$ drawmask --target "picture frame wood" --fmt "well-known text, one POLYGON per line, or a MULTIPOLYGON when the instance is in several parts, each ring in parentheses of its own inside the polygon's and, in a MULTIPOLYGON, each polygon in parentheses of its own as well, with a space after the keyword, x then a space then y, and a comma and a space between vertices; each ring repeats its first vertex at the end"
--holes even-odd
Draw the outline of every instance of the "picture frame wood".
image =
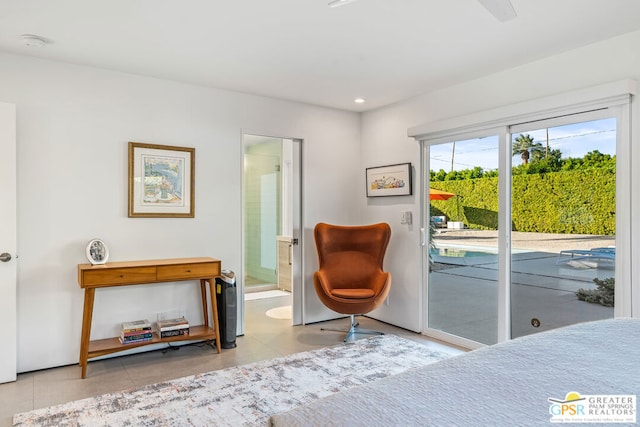
POLYGON ((162 145, 134 142, 129 142, 128 147, 128 217, 140 217, 194 218, 195 214, 195 148, 162 145))
POLYGON ((366 197, 402 196, 407 195, 412 195, 412 167, 410 162, 390 165, 366 168, 366 197))

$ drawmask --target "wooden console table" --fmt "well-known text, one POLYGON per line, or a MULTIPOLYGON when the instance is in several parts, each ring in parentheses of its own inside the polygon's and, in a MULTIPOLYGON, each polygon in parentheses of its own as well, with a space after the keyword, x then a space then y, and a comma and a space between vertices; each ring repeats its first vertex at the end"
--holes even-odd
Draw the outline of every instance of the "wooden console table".
POLYGON ((84 289, 84 307, 79 362, 82 369, 82 378, 86 377, 88 359, 146 345, 175 341, 215 339, 217 352, 221 352, 217 307, 215 289, 215 277, 219 276, 221 271, 221 260, 203 257, 204 258, 191 258, 122 262, 114 262, 101 265, 78 264, 78 282, 80 287, 84 289), (118 338, 113 338, 90 341, 95 290, 99 288, 119 286, 151 284, 163 282, 186 281, 189 280, 200 280, 204 324, 200 326, 191 326, 189 336, 180 336, 161 338, 154 333, 153 340, 146 342, 121 344, 118 338), (213 327, 209 327, 206 284, 208 281, 213 321, 213 327))

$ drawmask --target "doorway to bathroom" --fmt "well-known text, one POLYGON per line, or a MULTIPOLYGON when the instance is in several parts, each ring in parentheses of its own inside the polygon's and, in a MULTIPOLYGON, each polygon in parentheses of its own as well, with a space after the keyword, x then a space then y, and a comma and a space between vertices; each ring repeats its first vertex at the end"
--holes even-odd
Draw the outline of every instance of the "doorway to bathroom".
POLYGON ((263 314, 267 316, 273 315, 292 324, 302 324, 301 266, 300 224, 301 140, 295 139, 247 134, 243 134, 244 159, 243 180, 243 261, 242 283, 243 301, 251 301, 244 305, 246 316, 253 318, 261 313, 250 312, 264 306, 274 304, 256 303, 252 301, 273 298, 282 302, 282 307, 272 307, 263 314))

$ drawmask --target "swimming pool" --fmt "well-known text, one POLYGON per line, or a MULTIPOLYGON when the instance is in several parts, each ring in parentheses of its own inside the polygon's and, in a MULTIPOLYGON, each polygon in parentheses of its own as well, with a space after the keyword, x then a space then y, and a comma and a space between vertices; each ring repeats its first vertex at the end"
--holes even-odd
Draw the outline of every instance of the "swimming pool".
POLYGON ((497 256, 497 249, 493 252, 488 248, 485 250, 477 250, 476 248, 462 247, 454 247, 448 246, 446 247, 439 247, 430 249, 430 255, 433 257, 437 256, 446 257, 466 258, 468 257, 491 256, 497 256))

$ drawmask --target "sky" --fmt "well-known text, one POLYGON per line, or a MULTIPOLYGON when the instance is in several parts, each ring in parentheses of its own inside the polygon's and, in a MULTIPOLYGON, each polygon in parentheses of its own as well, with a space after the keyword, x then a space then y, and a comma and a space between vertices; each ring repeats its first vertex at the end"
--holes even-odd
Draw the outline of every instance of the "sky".
MULTIPOLYGON (((551 150, 558 149, 562 152, 562 158, 575 157, 582 157, 590 151, 597 150, 605 154, 615 155, 616 135, 616 122, 615 118, 611 118, 549 128, 549 146, 551 150)), ((493 170, 498 168, 498 136, 493 136, 482 138, 455 142, 453 169, 458 170, 469 169, 479 166, 486 170, 493 170)), ((451 171, 451 164, 453 143, 446 143, 430 147, 430 170, 437 171, 443 169, 447 172, 451 171)), ((546 145, 546 128, 527 132, 536 142, 546 145)), ((520 156, 513 156, 512 161, 513 167, 522 163, 520 156)), ((520 134, 513 134, 514 140, 520 134)))

